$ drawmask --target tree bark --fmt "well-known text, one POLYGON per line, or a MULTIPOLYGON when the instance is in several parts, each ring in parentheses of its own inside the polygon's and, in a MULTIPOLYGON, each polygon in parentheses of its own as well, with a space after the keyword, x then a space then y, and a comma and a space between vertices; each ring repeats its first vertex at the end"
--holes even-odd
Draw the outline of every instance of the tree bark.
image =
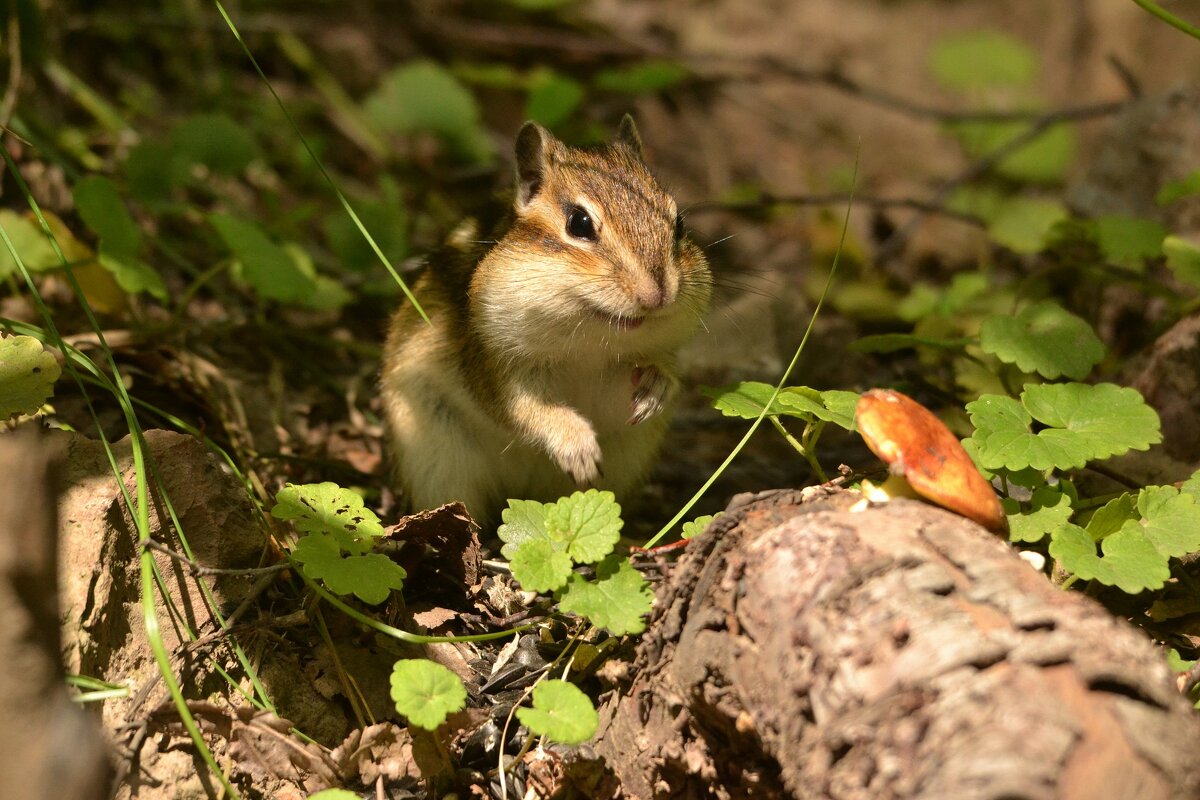
POLYGON ((597 750, 617 773, 629 797, 951 798, 1163 799, 1197 797, 1196 750, 1200 719, 1175 689, 1161 654, 1141 632, 1078 593, 1061 591, 1019 558, 1009 546, 968 521, 927 505, 903 500, 859 511, 852 508, 858 495, 809 490, 740 495, 704 535, 696 539, 659 592, 654 618, 638 653, 633 686, 604 705, 597 750))

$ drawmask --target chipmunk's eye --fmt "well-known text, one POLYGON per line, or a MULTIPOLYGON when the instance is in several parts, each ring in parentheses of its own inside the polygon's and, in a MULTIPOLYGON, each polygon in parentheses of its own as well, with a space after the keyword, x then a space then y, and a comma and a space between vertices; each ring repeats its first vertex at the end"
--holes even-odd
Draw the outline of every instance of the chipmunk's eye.
POLYGON ((682 214, 677 212, 675 219, 674 228, 674 234, 676 242, 678 242, 684 238, 685 233, 685 229, 682 214))
POLYGON ((579 206, 572 206, 568 211, 566 226, 567 233, 576 238, 594 241, 598 236, 591 216, 585 209, 579 206))

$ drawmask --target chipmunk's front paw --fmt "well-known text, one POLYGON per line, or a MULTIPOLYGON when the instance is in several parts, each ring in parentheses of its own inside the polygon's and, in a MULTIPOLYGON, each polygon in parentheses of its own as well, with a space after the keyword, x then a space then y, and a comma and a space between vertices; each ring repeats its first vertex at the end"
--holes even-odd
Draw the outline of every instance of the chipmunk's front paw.
POLYGON ((632 376, 634 391, 631 406, 631 414, 628 422, 631 426, 639 424, 662 412, 669 402, 675 390, 676 382, 674 378, 655 365, 634 367, 632 376))
POLYGON ((560 468, 567 474, 581 487, 593 486, 602 475, 601 464, 602 453, 594 432, 588 424, 579 430, 573 431, 557 446, 552 448, 551 455, 560 468))

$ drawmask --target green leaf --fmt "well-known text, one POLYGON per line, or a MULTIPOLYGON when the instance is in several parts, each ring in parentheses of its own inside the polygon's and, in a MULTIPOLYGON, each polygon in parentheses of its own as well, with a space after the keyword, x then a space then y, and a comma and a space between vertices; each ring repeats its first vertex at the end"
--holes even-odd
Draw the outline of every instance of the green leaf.
POLYGON ((702 533, 715 518, 717 515, 704 515, 683 524, 681 531, 681 538, 686 540, 702 533))
MULTIPOLYGON (((60 267, 59 259, 46 235, 38 224, 10 210, 0 208, 0 225, 4 230, 25 267, 32 273, 40 272, 60 267)), ((8 247, 0 239, 0 279, 17 271, 17 265, 8 247)))
POLYGON ((546 508, 546 523, 551 539, 566 542, 566 552, 575 563, 594 563, 608 555, 618 540, 623 523, 620 516, 621 509, 612 492, 590 489, 585 492, 577 491, 546 508))
POLYGON ((513 578, 519 583, 524 590, 542 593, 557 590, 565 585, 572 574, 572 562, 562 545, 545 538, 526 541, 519 546, 510 561, 513 578))
POLYGON ((1099 217, 1094 221, 1098 243, 1102 252, 1109 262, 1122 265, 1140 265, 1144 260, 1160 257, 1163 253, 1163 240, 1169 233, 1165 227, 1153 220, 1134 217, 1116 216, 1099 217))
POLYGON ((1089 533, 1080 527, 1068 523, 1053 531, 1049 552, 1065 569, 1085 580, 1097 580, 1106 585, 1116 586, 1128 594, 1138 594, 1144 589, 1160 589, 1171 575, 1166 560, 1140 532, 1125 528, 1105 538, 1101 543, 1102 556, 1096 555, 1096 544, 1089 533))
POLYGON ((18 414, 33 415, 53 394, 53 385, 61 373, 61 368, 52 354, 44 349, 41 342, 30 336, 13 336, 0 338, 0 422, 18 414))
POLYGON ((555 127, 569 119, 579 106, 585 95, 585 88, 577 81, 547 68, 541 68, 534 72, 531 78, 524 116, 551 128, 555 127))
POLYGON ((212 171, 227 174, 241 173, 252 161, 260 156, 259 148, 253 137, 247 129, 226 115, 215 113, 206 113, 189 117, 173 128, 170 139, 173 153, 188 162, 202 164, 212 171))
POLYGON ((864 336, 850 343, 849 348, 858 352, 869 353, 888 353, 906 349, 914 349, 925 347, 949 350, 960 350, 973 341, 968 337, 945 338, 926 337, 910 334, 891 333, 864 336))
POLYGON ((1139 515, 1136 511, 1136 502, 1134 496, 1128 492, 1115 498, 1096 511, 1088 522, 1086 529, 1093 540, 1098 541, 1120 530, 1126 521, 1138 519, 1139 515))
POLYGON ((1200 470, 1196 470, 1181 486, 1181 491, 1190 494, 1200 500, 1200 470))
POLYGON ((187 183, 190 177, 190 160, 165 142, 153 140, 144 140, 131 150, 122 166, 131 195, 144 204, 161 205, 169 200, 174 189, 187 183))
POLYGON ((492 154, 491 146, 482 127, 480 108, 473 94, 450 72, 438 64, 427 61, 415 61, 397 67, 385 75, 374 92, 366 99, 364 110, 369 118, 386 131, 402 134, 425 132, 437 135, 460 155, 476 161, 488 161, 492 154))
POLYGON ((1015 364, 1024 372, 1036 372, 1047 378, 1057 378, 1064 375, 1075 380, 1084 378, 1105 355, 1104 346, 1086 321, 1068 312, 1056 303, 1045 301, 1024 308, 1016 316, 996 315, 984 319, 980 331, 980 346, 985 352, 995 355, 1003 362, 1015 364))
POLYGON ((587 695, 572 684, 562 680, 546 680, 535 686, 532 694, 533 708, 519 707, 516 712, 519 721, 536 735, 543 736, 553 741, 571 745, 583 743, 592 737, 598 728, 599 720, 598 714, 587 695))
POLYGON ((1136 390, 1109 384, 1068 384, 1026 385, 1020 401, 997 395, 986 395, 966 406, 976 430, 973 435, 981 463, 990 470, 1002 467, 1015 471, 1030 467, 1039 470, 1054 468, 1062 470, 1080 468, 1089 461, 1119 455, 1131 449, 1142 450, 1161 441, 1160 425, 1157 413, 1147 405, 1136 390), (1035 433, 1030 428, 1033 419, 1047 427, 1035 433))
POLYGON ((980 30, 943 37, 936 42, 929 55, 929 68, 936 79, 945 88, 962 91, 1012 87, 1019 88, 1029 86, 1037 75, 1038 59, 1036 52, 1023 42, 999 31, 980 30))
POLYGON ((1165 238, 1162 244, 1167 266, 1178 280, 1192 287, 1200 287, 1200 247, 1185 238, 1171 235, 1165 238))
POLYGON ((377 604, 387 599, 393 590, 402 589, 406 575, 405 570, 383 554, 353 555, 344 558, 336 538, 322 533, 311 533, 301 538, 292 550, 293 557, 302 564, 304 571, 309 577, 323 581, 327 588, 336 594, 345 595, 353 594, 368 604, 377 604))
POLYGON ((129 214, 114 184, 105 177, 93 175, 82 179, 74 186, 73 197, 78 213, 86 225, 100 237, 102 245, 113 256, 135 257, 141 246, 141 234, 136 224, 129 214))
POLYGON ((559 609, 586 617, 590 622, 617 635, 641 633, 645 628, 644 615, 649 613, 653 600, 653 593, 643 577, 633 568, 628 559, 612 555, 597 564, 595 580, 588 580, 576 573, 571 574, 565 590, 559 600, 559 609))
POLYGON ((276 495, 276 505, 270 510, 274 518, 293 521, 298 530, 308 533, 324 533, 332 536, 343 551, 356 555, 365 553, 372 547, 374 538, 382 536, 384 532, 377 514, 365 508, 362 497, 348 489, 343 489, 330 481, 317 484, 294 485, 289 483, 276 495))
POLYGON ((1016 502, 1007 498, 1003 502, 1010 528, 1009 541, 1031 543, 1041 541, 1045 536, 1070 519, 1073 512, 1070 497, 1053 487, 1042 486, 1033 493, 1028 510, 1021 510, 1016 502))
POLYGON ((1170 485, 1143 488, 1138 497, 1138 509, 1143 519, 1127 521, 1122 527, 1122 531, 1131 530, 1139 532, 1165 557, 1178 557, 1200 550, 1200 506, 1192 494, 1179 491, 1170 485))
MULTIPOLYGON (((775 387, 761 382, 746 381, 715 388, 711 387, 701 387, 700 392, 713 400, 713 406, 725 416, 746 419, 753 419, 758 417, 770 399, 775 387)), ((777 398, 771 413, 777 414, 784 413, 777 398)))
POLYGON ((312 296, 316 289, 315 280, 304 272, 287 250, 271 241, 264 231, 254 222, 239 219, 227 214, 216 213, 209 216, 209 221, 213 226, 240 264, 243 277, 260 296, 283 302, 303 302, 312 296))
MULTIPOLYGON (((997 174, 1012 181, 1036 184, 1049 184, 1061 182, 1076 153, 1077 147, 1077 134, 1073 125, 1063 123, 1051 127, 1000 160, 993 169, 997 174)), ((994 121, 981 120, 949 123, 945 128, 957 138, 969 156, 976 159, 983 158, 1006 147, 1029 131, 1032 123, 1016 121, 994 121)))
POLYGON ((167 299, 167 288, 160 275, 138 257, 142 242, 141 233, 125 206, 114 184, 107 178, 100 176, 87 176, 77 183, 73 191, 73 197, 81 219, 99 238, 98 263, 111 273, 123 291, 133 294, 145 291, 160 300, 167 299))
POLYGON ((1161 207, 1169 205, 1180 200, 1200 194, 1200 170, 1192 173, 1180 180, 1167 182, 1159 190, 1155 198, 1157 204, 1161 207))
POLYGON ((988 231, 993 241, 1018 253, 1037 253, 1043 248, 1048 234, 1054 225, 1068 217, 1065 207, 1056 201, 1028 198, 1014 198, 1003 204, 989 224, 988 231))
MULTIPOLYGON (((854 430, 854 408, 859 396, 852 392, 832 390, 822 392, 806 387, 788 387, 781 390, 771 408, 771 413, 775 415, 798 417, 809 423, 818 419, 836 424, 848 430, 854 430)), ((758 417, 774 391, 774 387, 765 383, 749 381, 730 384, 719 388, 701 387, 701 392, 712 399, 714 407, 726 416, 750 419, 758 417)))
POLYGON ((511 561, 524 543, 533 540, 549 540, 546 522, 546 513, 547 505, 537 501, 509 499, 507 508, 502 511, 502 523, 497 530, 497 534, 501 541, 505 543, 501 550, 503 557, 511 561))
POLYGON ((357 793, 342 789, 324 789, 308 796, 307 800, 361 800, 360 795, 357 793))
MULTIPOLYGON (((354 206, 359 217, 390 263, 397 264, 408 255, 407 229, 409 224, 406 210, 399 197, 389 193, 381 200, 356 201, 354 206)), ((341 265, 346 269, 362 272, 373 270, 379 266, 378 258, 351 218, 340 210, 325 217, 323 227, 326 241, 341 265)), ((394 285, 389 276, 388 283, 394 285)))
POLYGON ((669 61, 649 60, 632 66, 606 69, 597 72, 593 79, 593 86, 599 90, 637 94, 646 94, 661 91, 684 80, 689 74, 685 67, 675 62, 669 61))
POLYGON ((446 667, 426 659, 401 659, 394 664, 390 679, 390 693, 398 712, 406 717, 412 725, 428 730, 434 730, 446 721, 448 715, 464 708, 467 700, 467 692, 460 679, 446 667))

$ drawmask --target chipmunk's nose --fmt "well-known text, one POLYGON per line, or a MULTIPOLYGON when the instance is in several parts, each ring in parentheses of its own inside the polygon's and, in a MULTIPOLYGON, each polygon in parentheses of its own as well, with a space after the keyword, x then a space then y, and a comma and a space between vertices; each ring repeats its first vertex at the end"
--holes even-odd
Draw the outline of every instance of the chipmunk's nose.
POLYGON ((653 276, 647 275, 637 282, 634 293, 634 298, 640 307, 646 311, 653 311, 668 305, 674 301, 675 288, 661 276, 653 276))

